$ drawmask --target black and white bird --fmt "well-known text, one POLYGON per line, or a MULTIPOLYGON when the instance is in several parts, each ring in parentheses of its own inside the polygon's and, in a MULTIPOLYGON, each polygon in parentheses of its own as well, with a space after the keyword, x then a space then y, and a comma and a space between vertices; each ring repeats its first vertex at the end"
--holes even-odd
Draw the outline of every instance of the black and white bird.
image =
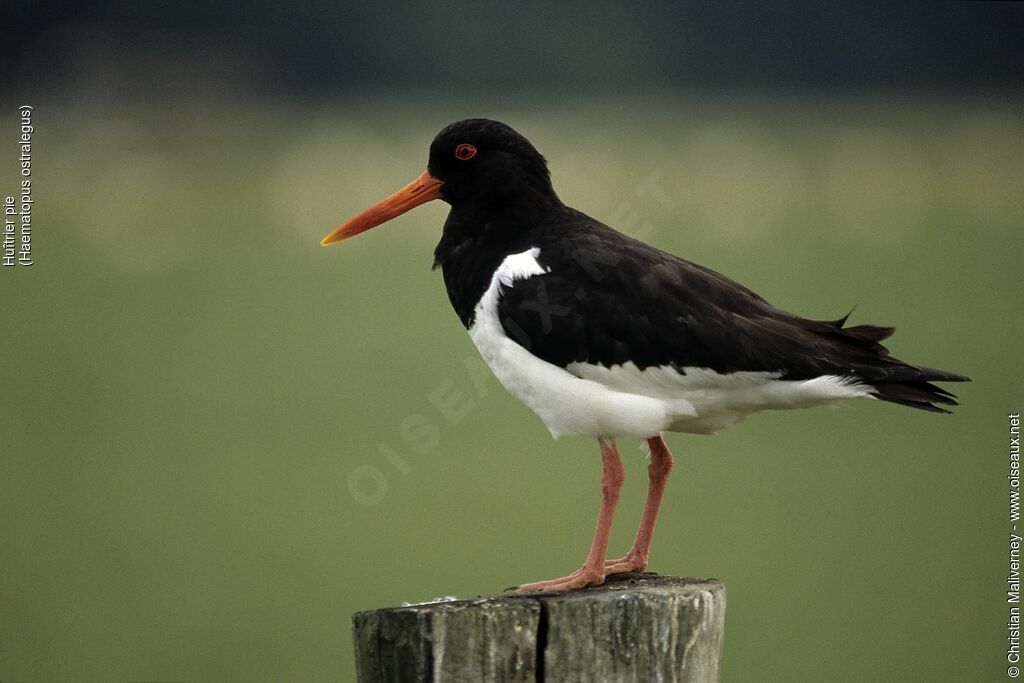
POLYGON ((582 568, 563 578, 521 585, 520 590, 564 590, 602 583, 608 574, 645 570, 658 510, 672 466, 672 457, 662 437, 662 432, 716 433, 759 411, 809 407, 851 398, 877 399, 941 414, 956 398, 933 381, 967 381, 968 377, 912 364, 893 358, 882 344, 894 328, 865 325, 845 327, 846 318, 830 321, 809 320, 776 308, 750 290, 723 275, 635 240, 562 203, 553 188, 545 160, 529 141, 502 122, 472 118, 447 125, 431 143, 427 170, 411 184, 338 227, 321 242, 324 246, 352 237, 435 198, 452 205, 434 255, 453 307, 485 361, 507 390, 534 411, 554 436, 589 436, 599 440, 603 460, 602 501, 593 544, 582 568), (606 561, 608 538, 624 474, 614 438, 635 436, 647 440, 651 453, 648 494, 634 545, 622 559, 606 561))

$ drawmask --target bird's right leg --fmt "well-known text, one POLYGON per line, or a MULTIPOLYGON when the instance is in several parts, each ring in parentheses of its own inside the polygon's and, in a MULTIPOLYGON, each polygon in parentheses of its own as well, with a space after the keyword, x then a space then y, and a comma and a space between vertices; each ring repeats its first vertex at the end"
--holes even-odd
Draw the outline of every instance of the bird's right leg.
POLYGON ((649 489, 642 516, 633 546, 624 557, 604 563, 606 575, 644 571, 647 565, 655 524, 660 506, 673 465, 673 458, 663 438, 659 435, 647 440, 650 448, 651 458, 648 468, 649 476, 649 489))
POLYGON ((603 464, 602 489, 602 498, 597 525, 591 547, 584 565, 578 570, 563 578, 520 585, 517 591, 531 591, 535 590, 552 591, 570 590, 603 583, 606 575, 605 568, 608 543, 616 506, 624 479, 624 470, 613 439, 601 437, 600 442, 603 464))

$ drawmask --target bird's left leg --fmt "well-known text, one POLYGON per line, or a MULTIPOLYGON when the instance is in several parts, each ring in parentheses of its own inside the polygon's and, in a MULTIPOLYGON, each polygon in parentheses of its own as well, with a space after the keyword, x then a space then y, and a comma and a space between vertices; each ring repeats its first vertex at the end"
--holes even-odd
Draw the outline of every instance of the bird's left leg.
POLYGON ((605 560, 607 556, 607 548, 616 506, 624 479, 624 470, 613 438, 602 437, 599 441, 603 459, 602 498, 597 525, 591 547, 584 565, 574 573, 562 578, 520 585, 516 590, 523 591, 541 590, 548 591, 570 590, 587 586, 601 585, 605 578, 605 560))
POLYGON ((673 458, 663 438, 659 435, 647 440, 650 448, 651 458, 648 468, 649 476, 649 489, 641 520, 633 546, 624 557, 605 563, 606 575, 644 571, 647 565, 656 520, 660 506, 673 465, 673 458))

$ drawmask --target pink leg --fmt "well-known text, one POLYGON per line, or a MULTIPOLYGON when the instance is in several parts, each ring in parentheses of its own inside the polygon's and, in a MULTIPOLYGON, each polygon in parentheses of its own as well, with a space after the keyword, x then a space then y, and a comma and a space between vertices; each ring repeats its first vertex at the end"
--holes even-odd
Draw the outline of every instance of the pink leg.
POLYGON ((660 506, 673 465, 673 458, 663 438, 659 435, 648 439, 651 455, 651 460, 648 467, 649 477, 649 490, 635 540, 633 546, 623 558, 607 562, 605 566, 605 575, 644 571, 647 565, 656 520, 660 506))
POLYGON ((603 438, 599 440, 601 448, 603 464, 602 489, 602 498, 597 525, 590 551, 584 564, 579 570, 565 577, 551 580, 524 584, 518 587, 517 591, 531 591, 535 590, 552 591, 570 590, 587 586, 599 585, 604 582, 605 574, 604 569, 608 543, 617 502, 624 477, 624 471, 613 438, 603 438))

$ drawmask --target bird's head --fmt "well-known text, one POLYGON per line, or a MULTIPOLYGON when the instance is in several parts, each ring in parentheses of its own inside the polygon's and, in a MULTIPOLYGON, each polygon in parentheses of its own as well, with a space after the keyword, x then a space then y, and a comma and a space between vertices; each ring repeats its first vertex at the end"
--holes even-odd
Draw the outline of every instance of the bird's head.
POLYGON ((506 124, 486 119, 467 119, 450 124, 440 131, 431 144, 427 170, 410 184, 341 225, 322 240, 324 246, 346 239, 383 223, 427 201, 441 199, 455 207, 474 205, 498 209, 507 202, 529 200, 543 202, 556 201, 545 159, 530 142, 506 124))

